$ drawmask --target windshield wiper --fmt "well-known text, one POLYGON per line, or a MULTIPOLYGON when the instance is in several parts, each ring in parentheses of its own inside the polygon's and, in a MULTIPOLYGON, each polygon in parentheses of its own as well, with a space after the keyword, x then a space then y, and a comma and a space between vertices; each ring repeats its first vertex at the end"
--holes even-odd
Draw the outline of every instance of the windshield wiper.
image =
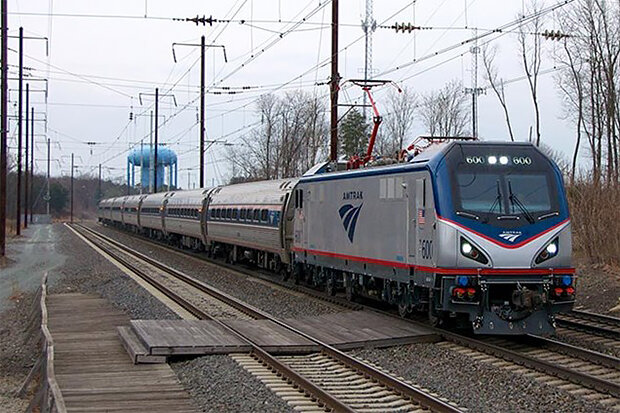
MULTIPOLYGON (((489 214, 495 209, 496 205, 500 205, 501 197, 500 185, 500 181, 498 180, 496 181, 497 189, 497 194, 495 199, 488 212, 487 211, 487 215, 489 214)), ((501 212, 501 207, 500 210, 501 212)))
POLYGON ((540 216, 539 215, 538 220, 541 220, 555 216, 558 216, 559 214, 559 212, 558 211, 555 211, 548 213, 540 216))
POLYGON ((468 218, 476 220, 479 220, 480 218, 480 217, 474 214, 462 211, 456 211, 456 215, 462 216, 468 218))
POLYGON ((512 191, 511 184, 510 180, 508 180, 509 195, 509 199, 513 205, 517 205, 519 208, 523 213, 530 224, 533 224, 535 221, 532 215, 512 191))
POLYGON ((500 182, 498 179, 496 182, 497 194, 494 201, 486 214, 486 217, 484 221, 486 224, 489 220, 489 214, 491 214, 495 208, 497 206, 495 205, 500 206, 500 211, 499 211, 501 214, 501 199, 502 199, 500 187, 500 182))

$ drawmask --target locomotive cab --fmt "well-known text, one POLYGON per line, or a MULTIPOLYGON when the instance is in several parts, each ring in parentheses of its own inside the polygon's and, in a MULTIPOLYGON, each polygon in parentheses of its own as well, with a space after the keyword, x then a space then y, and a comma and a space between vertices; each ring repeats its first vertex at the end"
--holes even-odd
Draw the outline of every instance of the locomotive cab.
POLYGON ((450 146, 444 156, 434 161, 438 246, 435 299, 430 311, 439 317, 465 313, 477 334, 523 334, 527 333, 548 334, 555 331, 554 314, 571 309, 575 299, 574 270, 571 266, 571 243, 569 213, 561 173, 555 164, 531 144, 477 143, 462 142, 450 146))

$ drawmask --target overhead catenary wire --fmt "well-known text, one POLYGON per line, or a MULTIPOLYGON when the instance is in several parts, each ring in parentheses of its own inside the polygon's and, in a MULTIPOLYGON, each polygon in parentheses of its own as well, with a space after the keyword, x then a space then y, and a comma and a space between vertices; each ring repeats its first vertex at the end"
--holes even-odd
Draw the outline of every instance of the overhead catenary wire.
MULTIPOLYGON (((282 84, 274 85, 272 87, 266 87, 272 85, 264 85, 264 91, 267 93, 272 93, 275 91, 282 90, 286 88, 281 86, 282 84)), ((243 99, 247 99, 248 103, 238 110, 243 110, 258 100, 256 99, 265 94, 261 93, 259 97, 253 96, 243 97, 243 99)), ((225 102, 217 102, 218 105, 228 104, 241 101, 241 99, 235 99, 228 100, 225 102)), ((166 87, 170 86, 172 90, 178 91, 177 85, 178 87, 179 82, 178 82, 172 84, 168 83, 167 82, 166 87)), ((245 90, 241 93, 245 93, 249 95, 255 95, 260 92, 256 89, 253 91, 245 90)), ((320 63, 317 58, 317 65, 313 66, 313 71, 315 74, 318 73, 318 68, 322 66, 318 63, 320 63)), ((231 111, 221 110, 225 113, 230 113, 235 109, 229 110, 231 111)), ((307 82, 307 87, 314 87, 314 86, 307 82)), ((303 75, 300 76, 296 76, 295 79, 303 78, 303 75)), ((195 108, 195 106, 189 106, 185 109, 195 108)), ((236 91, 233 86, 229 91, 236 91)), ((237 1, 233 6, 240 4, 237 1)), ((324 27, 322 26, 317 24, 317 27, 324 27)), ((419 72, 413 75, 418 75, 421 73, 419 72)), ((438 55, 437 53, 432 55, 438 55)), ((312 83, 316 84, 316 81, 312 83)), ((209 118, 213 119, 214 117, 209 118)))

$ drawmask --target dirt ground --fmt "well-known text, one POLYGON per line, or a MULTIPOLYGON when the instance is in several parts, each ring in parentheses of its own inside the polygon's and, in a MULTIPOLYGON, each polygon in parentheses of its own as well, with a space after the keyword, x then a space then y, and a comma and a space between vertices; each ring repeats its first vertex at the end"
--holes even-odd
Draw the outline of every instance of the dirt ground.
POLYGON ((576 309, 588 310, 599 313, 620 317, 620 268, 616 268, 606 265, 594 265, 577 262, 576 268, 578 277, 576 286, 577 294, 577 302, 576 309))

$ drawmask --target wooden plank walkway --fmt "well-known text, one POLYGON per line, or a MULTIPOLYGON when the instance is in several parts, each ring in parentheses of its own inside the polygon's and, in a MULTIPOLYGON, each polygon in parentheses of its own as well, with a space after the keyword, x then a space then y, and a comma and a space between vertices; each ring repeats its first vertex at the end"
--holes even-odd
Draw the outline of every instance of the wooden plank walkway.
POLYGON ((251 351, 251 347, 248 343, 232 333, 227 329, 214 321, 204 320, 131 320, 131 326, 135 334, 145 347, 149 355, 211 354, 244 353, 251 351))
POLYGON ((441 338, 429 330, 406 321, 372 312, 362 311, 347 311, 349 312, 334 313, 296 319, 285 319, 287 324, 317 339, 342 350, 364 347, 382 347, 423 342, 432 342, 437 341, 441 338))
POLYGON ((196 412, 190 398, 179 383, 175 374, 167 364, 151 364, 133 365, 118 337, 117 326, 129 326, 129 318, 102 299, 87 295, 70 293, 48 296, 49 328, 55 344, 55 363, 56 377, 68 411, 83 412, 196 412))
MULTIPOLYGON (((438 341, 439 337, 431 331, 405 321, 365 311, 352 311, 297 319, 287 319, 286 323, 302 332, 340 349, 351 349, 363 347, 381 347, 414 343, 438 341)), ((145 357, 181 355, 199 355, 246 352, 250 350, 249 346, 236 335, 211 320, 131 320, 131 340, 138 342, 141 347, 138 351, 145 357)), ((272 354, 306 354, 319 350, 319 345, 271 321, 262 320, 225 320, 223 323, 272 354)), ((137 363, 141 362, 139 358, 134 358, 137 363)))

